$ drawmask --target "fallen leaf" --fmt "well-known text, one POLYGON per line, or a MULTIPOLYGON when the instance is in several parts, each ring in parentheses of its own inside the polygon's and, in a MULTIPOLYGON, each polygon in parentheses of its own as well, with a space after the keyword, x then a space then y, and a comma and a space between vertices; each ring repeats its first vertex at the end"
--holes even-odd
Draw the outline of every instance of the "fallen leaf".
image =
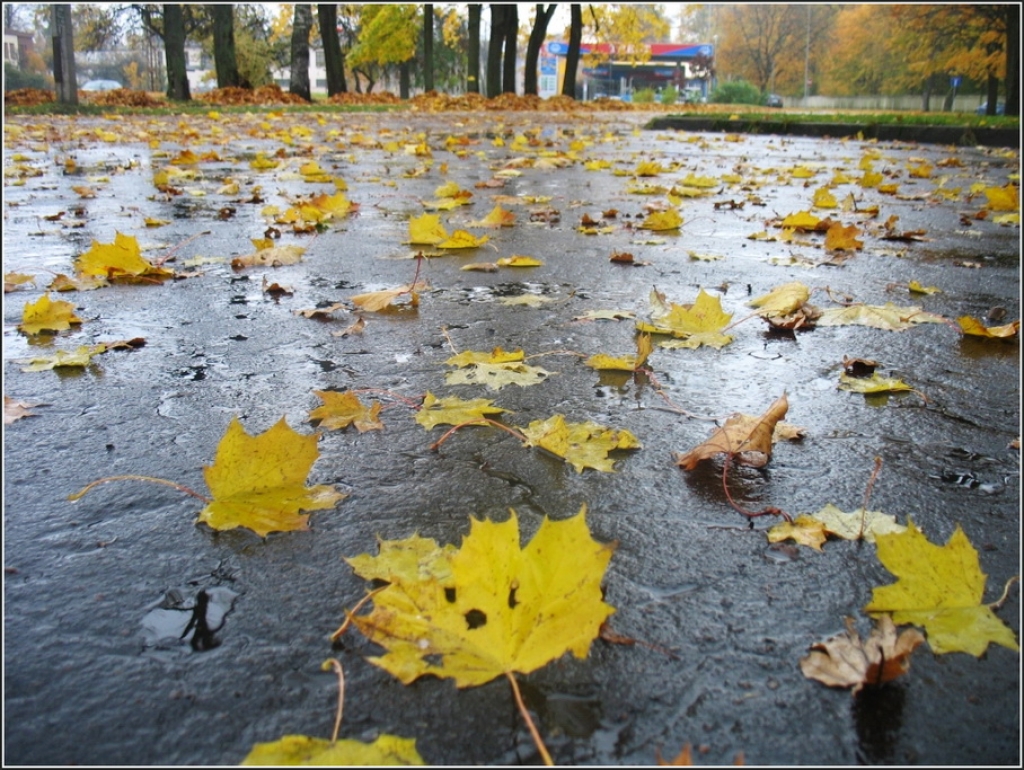
POLYGON ((239 269, 245 267, 258 266, 275 267, 293 264, 299 262, 306 249, 297 245, 282 245, 257 250, 251 254, 233 258, 231 262, 232 268, 239 269))
POLYGON ((677 456, 677 464, 687 470, 693 470, 701 460, 710 459, 724 453, 734 457, 736 462, 753 467, 762 467, 768 463, 771 455, 775 426, 784 417, 788 410, 788 399, 784 393, 759 417, 737 413, 733 415, 704 442, 688 452, 677 456))
POLYGON ((812 645, 810 653, 799 662, 805 677, 819 681, 831 687, 852 688, 854 696, 864 687, 884 684, 901 676, 909 670, 911 653, 924 641, 924 636, 916 629, 907 629, 898 635, 891 615, 883 614, 866 640, 862 641, 856 632, 852 618, 847 618, 847 631, 822 642, 812 645))
POLYGON ((960 316, 957 321, 963 331, 966 335, 988 338, 994 338, 1009 339, 1017 336, 1019 332, 1020 324, 1019 320, 1001 326, 987 327, 979 320, 969 316, 960 316))
POLYGON ((436 398, 429 390, 425 395, 421 406, 413 418, 427 430, 442 424, 459 425, 477 420, 484 420, 489 415, 504 413, 505 409, 494 406, 492 400, 480 398, 474 399, 463 399, 456 397, 436 398))
POLYGON ((921 626, 926 629, 929 645, 936 654, 961 651, 980 657, 992 642, 1016 651, 1020 650, 1012 630, 1002 623, 989 606, 982 604, 987 576, 981 571, 978 554, 958 524, 945 547, 931 543, 909 519, 905 532, 877 536, 877 550, 879 561, 898 578, 897 583, 872 589, 872 600, 864 609, 871 614, 891 613, 895 623, 921 626))
POLYGON ((530 366, 520 362, 510 362, 506 363, 477 363, 446 374, 445 380, 449 385, 472 384, 485 384, 490 390, 499 390, 508 385, 530 386, 544 381, 551 373, 539 367, 530 366))
POLYGON ((1018 187, 1012 184, 1008 184, 1004 187, 986 187, 983 191, 988 201, 988 209, 994 211, 1018 211, 1020 208, 1018 187))
POLYGON ((514 255, 509 257, 503 258, 497 260, 497 265, 505 267, 532 267, 543 266, 543 262, 532 257, 519 255, 514 255))
POLYGON ((381 541, 378 556, 361 555, 347 560, 357 574, 368 580, 385 580, 388 585, 374 595, 372 613, 352 618, 359 630, 371 641, 388 649, 386 655, 368 659, 407 684, 424 675, 453 678, 458 688, 481 685, 501 675, 532 672, 569 652, 583 660, 604 621, 615 609, 603 601, 601 583, 614 547, 594 542, 585 521, 586 505, 577 515, 558 523, 545 517, 533 539, 522 549, 516 512, 504 523, 471 519, 471 530, 457 550, 417 536, 404 541, 381 541))
POLYGON ((839 223, 833 223, 826 232, 825 243, 825 247, 827 251, 842 250, 855 250, 862 249, 864 245, 863 241, 857 239, 856 236, 860 234, 860 230, 854 225, 844 226, 839 223))
POLYGON ((896 331, 905 330, 922 323, 946 323, 945 319, 941 316, 926 312, 917 306, 901 307, 887 303, 883 306, 857 304, 846 307, 824 310, 817 321, 818 326, 862 325, 885 330, 896 331))
POLYGON ((509 227, 515 225, 515 213, 502 209, 500 205, 496 205, 484 219, 469 223, 474 227, 509 227))
POLYGON ((670 209, 665 211, 650 213, 638 228, 653 231, 665 231, 678 229, 683 223, 683 219, 676 209, 670 209))
POLYGON ((141 250, 136 238, 117 232, 113 243, 103 244, 93 240, 90 249, 75 260, 75 270, 82 276, 104 277, 110 280, 143 278, 157 280, 173 277, 173 271, 157 267, 141 256, 141 250))
POLYGON ((27 335, 35 335, 45 331, 57 332, 70 329, 72 325, 80 325, 83 320, 74 314, 74 307, 72 303, 60 300, 52 301, 47 292, 34 303, 26 303, 23 310, 22 323, 18 325, 18 330, 27 335))
POLYGON ((582 473, 585 467, 607 472, 614 472, 613 461, 607 456, 610 451, 620 449, 639 449, 642 445, 630 431, 623 429, 611 429, 592 421, 580 423, 567 423, 563 415, 557 414, 545 420, 534 420, 522 432, 528 438, 524 445, 542 448, 564 459, 571 464, 578 473, 582 473))
POLYGON ((491 352, 465 351, 449 358, 445 363, 449 365, 461 367, 477 364, 498 364, 523 361, 526 353, 521 349, 506 352, 501 346, 493 348, 491 352))
POLYGON ((381 734, 370 745, 350 738, 333 741, 300 735, 286 735, 276 741, 256 744, 240 764, 244 766, 279 766, 312 765, 341 767, 364 766, 426 765, 415 748, 415 739, 407 739, 387 734, 381 734))
POLYGON ((477 237, 465 230, 458 229, 449 237, 436 244, 437 248, 448 249, 476 248, 490 241, 488 236, 477 237))
POLYGON ((44 404, 34 404, 14 399, 6 395, 4 397, 4 415, 3 424, 7 425, 26 417, 38 416, 36 413, 29 411, 33 408, 44 404))
POLYGON ((34 277, 30 275, 10 272, 4 274, 4 293, 15 291, 18 287, 34 281, 34 277))
POLYGON ((409 220, 409 244, 417 244, 436 245, 448 239, 448 233, 440 222, 440 218, 436 215, 430 214, 425 214, 409 220))
POLYGON ((362 309, 371 312, 381 311, 393 304, 398 298, 408 295, 410 307, 417 307, 419 303, 419 292, 428 288, 427 284, 418 280, 415 284, 409 284, 392 289, 364 293, 351 297, 350 301, 362 309))
POLYGON ((32 358, 24 360, 29 365, 22 368, 22 372, 36 372, 65 367, 85 367, 91 365, 93 356, 107 352, 107 346, 103 344, 98 344, 93 346, 83 345, 72 351, 59 350, 53 356, 32 358))
POLYGON ((766 317, 778 316, 783 317, 792 314, 806 303, 810 295, 810 290, 805 284, 798 282, 792 282, 776 287, 767 293, 749 301, 748 305, 755 308, 759 308, 759 315, 766 317))
POLYGON ((587 366, 599 370, 618 370, 634 372, 645 364, 653 349, 650 334, 640 334, 637 339, 637 354, 623 357, 613 357, 606 354, 596 354, 588 358, 585 362, 587 366))
POLYGON ((613 321, 635 319, 635 312, 624 310, 592 310, 572 319, 575 321, 611 320, 613 321))
POLYGON ((801 514, 792 522, 782 522, 772 527, 768 532, 768 542, 779 542, 791 538, 802 544, 807 545, 819 551, 829 535, 848 540, 864 540, 872 543, 876 542, 877 535, 903 532, 907 528, 897 523, 894 516, 878 511, 866 511, 860 509, 847 513, 830 503, 814 514, 801 514))
MULTIPOLYGON (((661 334, 668 334, 683 340, 678 346, 695 348, 703 344, 719 348, 732 341, 732 337, 721 332, 731 322, 732 315, 722 311, 720 300, 700 289, 693 306, 685 306, 667 302, 664 296, 654 288, 650 294, 651 309, 651 322, 638 321, 636 327, 639 331, 661 334)), ((663 347, 674 346, 662 342, 663 347)))
POLYGON ((323 405, 310 411, 309 416, 310 421, 319 420, 318 427, 327 430, 343 429, 353 424, 360 433, 372 430, 381 430, 385 427, 378 417, 382 404, 377 400, 369 407, 362 403, 356 394, 349 392, 326 391, 314 390, 314 394, 323 400, 323 405))
POLYGON ((911 391, 915 389, 898 378, 885 377, 875 372, 867 377, 852 376, 844 372, 840 376, 839 390, 843 390, 867 394, 888 392, 911 391))
POLYGON ((911 280, 908 284, 908 291, 912 293, 929 294, 941 293, 940 289, 936 287, 925 287, 915 280, 911 280))
POLYGON ((307 530, 307 516, 298 512, 331 508, 346 495, 327 485, 305 487, 305 481, 319 454, 317 446, 318 434, 303 436, 292 430, 283 418, 262 434, 250 436, 235 416, 219 444, 213 464, 204 467, 204 477, 214 499, 200 512, 197 522, 202 522, 217 530, 228 530, 244 526, 264 538, 271 531, 307 530))
POLYGON ((492 263, 473 263, 462 266, 459 270, 466 271, 493 272, 498 272, 499 268, 498 264, 492 263))

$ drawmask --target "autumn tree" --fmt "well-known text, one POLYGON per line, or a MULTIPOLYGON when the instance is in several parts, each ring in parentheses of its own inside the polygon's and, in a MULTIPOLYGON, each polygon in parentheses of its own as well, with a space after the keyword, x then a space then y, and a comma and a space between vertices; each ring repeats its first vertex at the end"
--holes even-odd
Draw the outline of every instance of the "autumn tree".
POLYGON ((121 40, 124 31, 122 15, 114 4, 92 3, 87 4, 82 3, 72 5, 72 21, 75 47, 76 51, 100 51, 115 48, 121 40))
POLYGON ((341 47, 338 29, 338 4, 318 4, 317 9, 319 26, 323 48, 328 96, 347 92, 347 84, 345 74, 345 55, 341 47))
POLYGON ((370 81, 369 91, 373 82, 369 74, 376 68, 379 72, 398 64, 403 82, 404 99, 408 96, 409 63, 414 59, 418 34, 421 28, 418 21, 417 6, 409 4, 388 4, 390 5, 360 6, 360 25, 357 42, 346 58, 355 71, 358 67, 370 81))
POLYGON ((547 34, 547 28, 556 8, 556 4, 549 4, 545 7, 544 3, 538 3, 535 7, 534 21, 528 42, 525 60, 524 83, 524 94, 538 95, 538 86, 537 71, 540 52, 547 34))
MULTIPOLYGON (((615 47, 615 58, 624 60, 634 64, 648 61, 651 55, 650 44, 668 39, 670 29, 663 4, 591 4, 587 6, 592 32, 593 42, 608 44, 615 47)), ((586 56, 587 63, 593 66, 610 58, 610 54, 595 51, 586 56)))
POLYGON ((212 25, 213 51, 218 88, 237 87, 242 85, 237 65, 234 29, 234 6, 230 4, 211 4, 209 9, 212 25))
POLYGON ((744 4, 722 8, 724 37, 720 59, 727 61, 729 73, 751 80, 763 93, 773 88, 777 77, 785 72, 791 75, 795 69, 794 53, 799 52, 799 69, 802 74, 806 26, 802 6, 792 5, 744 4))
MULTIPOLYGON (((487 85, 486 95, 491 98, 498 96, 502 92, 503 84, 503 63, 508 57, 507 49, 503 60, 502 51, 506 49, 509 36, 509 30, 513 25, 513 20, 516 16, 515 7, 507 4, 490 4, 490 35, 488 48, 486 81, 487 85)), ((504 82, 504 87, 508 88, 508 83, 504 82)))

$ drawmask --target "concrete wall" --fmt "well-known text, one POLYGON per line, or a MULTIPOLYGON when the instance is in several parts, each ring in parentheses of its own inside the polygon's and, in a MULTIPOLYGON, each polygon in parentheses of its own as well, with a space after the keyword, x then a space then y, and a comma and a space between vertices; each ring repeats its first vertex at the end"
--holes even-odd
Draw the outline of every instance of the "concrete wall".
MULTIPOLYGON (((848 110, 901 111, 921 111, 923 98, 919 95, 906 95, 904 96, 868 96, 846 97, 812 96, 805 99, 801 97, 783 97, 785 108, 817 110, 839 109, 848 110)), ((954 99, 953 112, 973 112, 987 99, 980 95, 959 95, 954 99)), ((931 111, 938 112, 942 110, 946 94, 932 96, 930 103, 931 111)))

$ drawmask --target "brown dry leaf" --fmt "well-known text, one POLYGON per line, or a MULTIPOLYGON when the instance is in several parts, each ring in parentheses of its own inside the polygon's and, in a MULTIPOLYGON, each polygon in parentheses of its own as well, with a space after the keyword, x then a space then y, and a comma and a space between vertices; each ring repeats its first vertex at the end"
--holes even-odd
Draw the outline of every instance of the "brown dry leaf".
POLYGON ((812 645, 810 653, 800 661, 801 672, 808 678, 815 679, 831 687, 853 687, 852 694, 856 695, 864 686, 880 685, 898 678, 909 670, 911 653, 926 639, 917 629, 907 629, 897 636, 896 628, 890 615, 884 614, 879 617, 877 625, 863 643, 856 632, 852 618, 847 618, 847 631, 822 642, 812 645))
POLYGON ((393 304, 395 300, 404 295, 409 295, 410 299, 408 304, 413 307, 417 307, 419 303, 419 296, 418 292, 428 288, 426 282, 418 281, 414 284, 410 284, 393 289, 365 293, 349 298, 353 303, 364 310, 374 312, 382 310, 393 304))
POLYGON ((293 264, 299 262, 306 248, 296 245, 283 245, 259 250, 251 254, 231 259, 231 267, 237 269, 252 266, 259 266, 274 267, 293 264))
POLYGON ((340 331, 332 332, 332 336, 340 337, 344 337, 355 334, 361 334, 365 328, 366 323, 364 319, 360 317, 353 323, 351 325, 340 331))
POLYGON ((325 318, 330 317, 335 311, 347 309, 343 303, 339 302, 320 308, 301 309, 293 311, 296 315, 300 315, 306 318, 325 318))
POLYGON ((4 415, 3 424, 7 425, 25 417, 38 416, 36 413, 29 411, 34 407, 44 405, 36 403, 34 404, 14 399, 6 395, 4 397, 4 415))
POLYGON ((980 321, 970 316, 963 316, 956 319, 965 335, 987 338, 996 338, 1009 339, 1017 336, 1019 332, 1020 322, 1019 320, 1001 326, 987 327, 980 321))
POLYGON ((758 417, 737 413, 733 415, 704 442, 688 452, 677 456, 677 464, 687 470, 693 470, 701 460, 710 459, 724 453, 733 456, 738 463, 752 467, 763 467, 770 459, 775 427, 788 411, 788 400, 784 392, 768 409, 765 413, 758 417))

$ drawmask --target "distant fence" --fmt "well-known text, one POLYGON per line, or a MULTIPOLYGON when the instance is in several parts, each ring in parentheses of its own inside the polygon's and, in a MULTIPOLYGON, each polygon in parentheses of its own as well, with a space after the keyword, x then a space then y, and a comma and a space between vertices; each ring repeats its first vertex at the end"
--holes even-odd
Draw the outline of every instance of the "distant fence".
MULTIPOLYGON (((910 111, 921 111, 923 102, 922 95, 906 95, 902 96, 866 96, 846 97, 812 96, 805 98, 783 96, 785 107, 818 110, 838 109, 845 110, 910 111)), ((954 99, 952 112, 973 112, 987 99, 983 95, 958 95, 954 99)), ((946 93, 939 93, 932 96, 930 100, 930 110, 934 112, 942 111, 946 93)))

